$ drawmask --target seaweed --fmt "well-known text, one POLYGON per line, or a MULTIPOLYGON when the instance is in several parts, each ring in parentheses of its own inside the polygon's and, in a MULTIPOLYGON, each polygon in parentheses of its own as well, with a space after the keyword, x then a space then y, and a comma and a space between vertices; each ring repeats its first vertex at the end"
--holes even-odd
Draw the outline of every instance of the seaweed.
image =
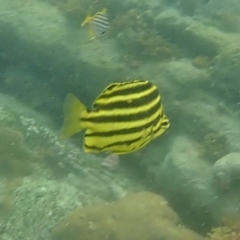
POLYGON ((102 1, 88 0, 49 0, 51 4, 55 5, 60 11, 61 11, 71 20, 79 23, 80 28, 80 24, 86 16, 86 15, 90 14, 91 15, 103 8, 107 8, 109 4, 109 0, 100 0, 102 1))
POLYGON ((224 224, 227 224, 219 227, 213 228, 209 234, 208 235, 210 240, 240 240, 240 224, 239 220, 236 220, 232 221, 228 221, 224 224))
POLYGON ((0 172, 5 176, 12 177, 16 177, 25 176, 29 174, 31 170, 30 164, 29 159, 30 161, 30 154, 28 150, 26 148, 23 143, 23 136, 18 132, 11 129, 7 127, 2 127, 0 130, 0 172))
POLYGON ((0 213, 5 214, 13 209, 12 201, 14 197, 14 190, 20 185, 22 181, 24 176, 30 175, 32 169, 31 167, 30 158, 31 154, 24 145, 23 141, 23 137, 20 132, 18 132, 10 128, 6 127, 1 127, 0 130, 0 176, 2 175, 5 179, 5 183, 3 186, 2 193, 0 201, 0 213))
POLYGON ((153 21, 154 17, 153 13, 149 10, 142 12, 135 9, 131 9, 127 13, 118 16, 113 19, 112 23, 112 27, 110 31, 110 36, 117 37, 117 43, 126 53, 128 60, 131 56, 131 58, 145 60, 151 59, 162 60, 166 60, 179 56, 179 49, 169 41, 158 34, 158 33, 152 26, 153 21))

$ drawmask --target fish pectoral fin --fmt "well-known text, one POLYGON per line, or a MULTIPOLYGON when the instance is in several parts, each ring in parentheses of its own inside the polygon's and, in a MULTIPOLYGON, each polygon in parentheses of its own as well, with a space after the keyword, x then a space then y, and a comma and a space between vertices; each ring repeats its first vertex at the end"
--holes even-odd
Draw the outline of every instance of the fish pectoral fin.
POLYGON ((84 128, 81 123, 81 117, 84 112, 86 112, 86 108, 74 95, 69 93, 66 98, 63 106, 64 118, 63 124, 60 130, 58 135, 58 139, 63 140, 61 139, 66 139, 82 130, 84 128))

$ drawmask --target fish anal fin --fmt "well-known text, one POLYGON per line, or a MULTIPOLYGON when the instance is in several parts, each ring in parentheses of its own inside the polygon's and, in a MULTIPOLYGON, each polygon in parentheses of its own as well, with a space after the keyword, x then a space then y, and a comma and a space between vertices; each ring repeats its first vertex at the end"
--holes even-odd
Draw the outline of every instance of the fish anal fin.
POLYGON ((92 40, 96 38, 95 34, 94 33, 93 29, 90 25, 89 30, 90 41, 91 40, 92 40))

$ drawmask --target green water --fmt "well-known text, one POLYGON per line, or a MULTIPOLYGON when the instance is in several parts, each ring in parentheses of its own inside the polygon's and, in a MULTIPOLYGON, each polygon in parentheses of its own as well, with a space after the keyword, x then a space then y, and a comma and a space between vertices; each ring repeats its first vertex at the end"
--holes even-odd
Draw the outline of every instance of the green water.
POLYGON ((238 0, 221 1, 211 0, 95 0, 0 0, 1 5, 0 12, 0 240, 7 240, 144 240, 196 240, 200 239, 235 240, 239 239, 240 165, 240 67, 240 5, 238 0), (63 121, 63 104, 67 93, 74 93, 90 110, 95 99, 108 84, 125 82, 132 80, 148 80, 158 87, 165 113, 170 120, 170 126, 164 133, 136 152, 120 156, 118 164, 108 167, 113 162, 103 163, 109 153, 87 153, 83 152, 84 130, 67 140, 58 140, 58 133, 63 121), (105 33, 91 40, 89 34, 92 23, 80 26, 87 15, 92 16, 106 7, 109 26, 105 33))

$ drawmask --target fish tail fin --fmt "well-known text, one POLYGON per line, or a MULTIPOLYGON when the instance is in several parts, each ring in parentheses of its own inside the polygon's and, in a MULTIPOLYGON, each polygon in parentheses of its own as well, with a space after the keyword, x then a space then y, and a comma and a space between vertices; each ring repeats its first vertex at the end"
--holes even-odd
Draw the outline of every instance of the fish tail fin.
POLYGON ((81 123, 81 118, 83 113, 86 112, 86 108, 83 103, 80 102, 74 95, 69 93, 66 98, 63 106, 64 118, 63 124, 60 130, 58 137, 60 139, 66 139, 82 130, 84 128, 81 123))

